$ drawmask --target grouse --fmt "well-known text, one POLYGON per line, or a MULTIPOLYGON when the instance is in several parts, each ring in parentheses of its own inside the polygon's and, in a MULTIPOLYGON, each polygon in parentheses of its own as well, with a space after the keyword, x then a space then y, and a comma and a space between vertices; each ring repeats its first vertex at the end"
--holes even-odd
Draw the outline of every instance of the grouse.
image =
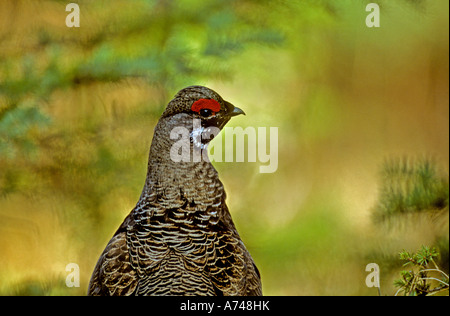
POLYGON ((166 107, 155 128, 149 155, 147 176, 143 190, 138 202, 110 240, 95 266, 89 285, 88 295, 226 295, 262 295, 260 274, 251 256, 240 238, 225 202, 226 194, 217 172, 204 153, 208 143, 233 116, 246 113, 221 98, 214 90, 201 86, 190 86, 179 91, 166 107), (180 136, 187 135, 187 140, 180 144, 180 136))

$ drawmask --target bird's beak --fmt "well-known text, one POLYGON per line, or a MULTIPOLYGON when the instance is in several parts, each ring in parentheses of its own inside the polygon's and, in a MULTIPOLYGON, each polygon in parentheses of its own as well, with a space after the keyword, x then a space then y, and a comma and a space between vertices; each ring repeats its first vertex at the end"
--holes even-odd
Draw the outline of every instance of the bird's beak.
POLYGON ((230 103, 226 101, 225 102, 225 103, 229 111, 228 110, 228 115, 231 117, 243 114, 244 116, 245 114, 245 112, 241 109, 237 107, 236 107, 230 103))
POLYGON ((234 107, 233 111, 229 114, 232 116, 235 116, 243 114, 244 115, 246 115, 244 111, 241 109, 237 107, 234 107))

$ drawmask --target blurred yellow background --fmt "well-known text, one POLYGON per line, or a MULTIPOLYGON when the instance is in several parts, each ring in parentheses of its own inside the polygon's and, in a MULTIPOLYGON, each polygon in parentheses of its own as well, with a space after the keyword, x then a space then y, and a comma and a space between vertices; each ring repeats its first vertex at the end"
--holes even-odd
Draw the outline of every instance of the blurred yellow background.
POLYGON ((244 110, 247 115, 233 119, 229 126, 278 127, 278 171, 267 174, 259 173, 259 163, 214 162, 227 192, 227 202, 240 234, 261 272, 264 295, 377 295, 377 290, 365 286, 366 264, 374 262, 381 266, 381 292, 389 296, 396 293, 392 283, 401 267, 397 254, 403 249, 415 251, 422 245, 431 245, 444 240, 441 251, 448 251, 449 79, 449 4, 448 0, 422 1, 380 1, 380 28, 368 28, 365 23, 367 1, 260 1, 138 0, 80 1, 80 28, 68 28, 65 23, 67 1, 34 1, 2 0, 0 7, 0 295, 84 295, 95 263, 109 239, 138 200, 145 179, 148 153, 154 127, 166 104, 179 89, 198 83, 214 89, 224 98, 244 110), (383 162, 393 157, 432 157, 440 176, 447 180, 447 197, 443 222, 424 216, 399 228, 387 228, 374 223, 372 214, 379 196, 383 162), (66 265, 73 262, 80 266, 81 287, 66 288, 66 265))

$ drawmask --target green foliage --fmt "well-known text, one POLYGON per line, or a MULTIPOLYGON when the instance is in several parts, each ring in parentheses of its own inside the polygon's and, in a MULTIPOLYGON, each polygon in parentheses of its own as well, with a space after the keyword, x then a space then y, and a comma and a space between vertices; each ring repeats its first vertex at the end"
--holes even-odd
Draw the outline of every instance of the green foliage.
POLYGON ((39 108, 27 105, 24 106, 12 107, 0 114, 0 156, 1 156, 11 159, 16 157, 19 152, 26 154, 35 150, 37 146, 33 136, 33 130, 41 130, 50 123, 49 118, 40 111, 39 108))
POLYGON ((385 162, 381 173, 382 179, 378 200, 374 209, 374 219, 378 222, 388 220, 394 216, 404 214, 418 213, 427 211, 436 212, 442 210, 448 210, 449 200, 449 184, 448 179, 440 175, 435 163, 428 159, 422 159, 418 160, 406 159, 400 160, 393 159, 385 162))
POLYGON ((399 255, 401 260, 403 260, 408 261, 403 265, 405 266, 410 265, 414 265, 424 267, 426 267, 433 259, 434 258, 438 256, 438 254, 435 248, 430 249, 430 248, 426 246, 422 246, 422 247, 418 252, 414 254, 410 254, 410 253, 406 251, 402 251, 399 255))
MULTIPOLYGON (((417 252, 413 253, 403 250, 398 257, 405 263, 402 265, 411 269, 400 271, 401 278, 394 281, 394 286, 398 288, 396 295, 402 293, 409 296, 432 295, 448 290, 448 275, 438 267, 438 263, 444 266, 443 270, 448 270, 448 258, 438 253, 448 254, 448 231, 449 189, 448 178, 440 173, 436 163, 429 159, 419 159, 406 158, 402 159, 392 159, 385 161, 381 174, 381 182, 378 199, 373 210, 373 218, 379 229, 388 228, 389 233, 395 234, 406 243, 408 238, 417 238, 415 228, 429 224, 434 236, 431 240, 434 247, 422 246, 417 252), (441 225, 446 221, 447 225, 441 225)), ((395 263, 391 262, 391 267, 383 271, 394 270, 395 263)), ((390 265, 385 262, 386 267, 390 265)))
POLYGON ((394 281, 394 285, 399 288, 396 295, 402 292, 406 296, 416 296, 433 295, 444 292, 449 290, 449 278, 447 274, 438 267, 434 259, 440 255, 435 248, 431 248, 427 246, 423 246, 415 253, 410 253, 406 251, 403 251, 399 253, 400 260, 405 261, 403 266, 407 266, 411 267, 411 270, 404 270, 400 272, 401 278, 394 281), (436 275, 438 276, 430 276, 430 274, 436 275), (433 267, 429 266, 433 263, 433 267), (433 286, 431 282, 434 282, 433 286))

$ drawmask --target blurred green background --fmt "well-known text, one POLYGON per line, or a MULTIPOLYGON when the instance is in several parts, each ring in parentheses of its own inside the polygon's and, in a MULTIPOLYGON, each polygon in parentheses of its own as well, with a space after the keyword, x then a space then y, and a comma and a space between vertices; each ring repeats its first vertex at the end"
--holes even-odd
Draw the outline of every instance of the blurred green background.
POLYGON ((402 250, 415 251, 422 245, 436 246, 441 253, 440 263, 448 270, 449 67, 449 2, 445 0, 380 0, 381 28, 369 28, 365 25, 367 1, 283 0, 201 0, 114 0, 80 1, 80 28, 65 27, 67 1, 39 1, 1 0, 0 9, 0 295, 84 295, 96 261, 113 233, 136 203, 145 181, 148 152, 154 127, 166 104, 180 88, 198 83, 214 89, 227 100, 244 109, 247 115, 233 119, 229 126, 278 127, 278 171, 270 174, 259 174, 259 163, 215 163, 228 194, 227 202, 238 229, 261 272, 264 295, 378 295, 376 289, 365 286, 366 264, 374 262, 381 266, 381 294, 394 295, 393 282, 402 266, 397 254, 402 250), (81 287, 67 288, 65 266, 72 261, 80 266, 81 287))

